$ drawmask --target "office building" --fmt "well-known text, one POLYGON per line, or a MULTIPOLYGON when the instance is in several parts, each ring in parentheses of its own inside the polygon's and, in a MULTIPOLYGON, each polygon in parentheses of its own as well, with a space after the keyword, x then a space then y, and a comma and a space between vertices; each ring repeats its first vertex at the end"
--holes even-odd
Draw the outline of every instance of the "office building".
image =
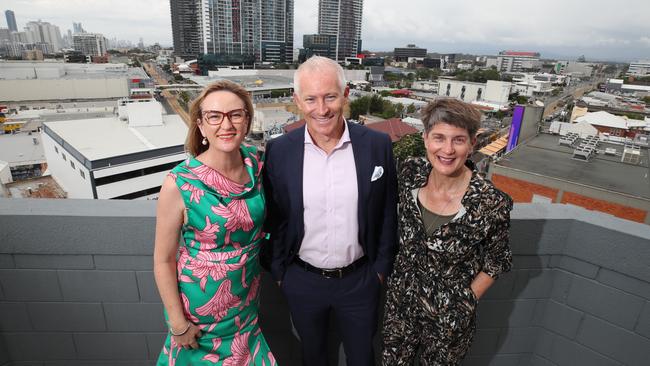
POLYGON ((82 23, 78 22, 80 23, 73 22, 73 32, 76 33, 86 33, 82 26, 82 23))
POLYGON ((223 0, 213 1, 189 0, 170 0, 174 49, 176 55, 188 59, 197 58, 199 54, 229 55, 228 59, 235 63, 246 61, 252 56, 256 62, 293 62, 293 0, 223 0), (241 60, 236 57, 241 55, 241 60))
POLYGON ((629 76, 642 77, 650 76, 650 60, 644 60, 646 61, 641 61, 631 62, 627 72, 628 77, 629 76))
POLYGON ((409 58, 425 58, 427 54, 427 48, 420 48, 413 44, 410 44, 405 47, 398 48, 394 48, 394 57, 395 61, 401 62, 405 62, 409 60, 409 58))
POLYGON ((17 32, 18 30, 14 12, 11 10, 7 10, 6 9, 5 14, 7 25, 9 30, 13 32, 17 32))
POLYGON ((75 33, 72 37, 74 50, 78 51, 83 54, 87 56, 102 56, 106 54, 107 50, 107 40, 102 34, 92 33, 75 33))
POLYGON ((540 54, 536 52, 505 51, 501 51, 497 57, 496 66, 498 71, 503 72, 511 72, 531 70, 536 70, 541 67, 540 54))
POLYGON ((361 30, 362 20, 363 0, 319 0, 318 33, 324 35, 331 35, 336 36, 336 51, 333 59, 340 61, 344 61, 346 57, 355 57, 361 50, 361 30))
POLYGON ((27 43, 32 43, 36 44, 43 43, 50 45, 51 49, 46 50, 49 52, 44 51, 44 53, 55 53, 60 51, 63 43, 59 27, 39 20, 37 21, 28 22, 25 28, 27 39, 27 43))
POLYGON ((316 55, 335 59, 336 55, 336 35, 312 34, 303 35, 303 47, 300 51, 299 60, 300 64, 312 56, 316 55))
POLYGON ((114 199, 139 199, 156 198, 165 177, 172 168, 187 157, 183 145, 188 128, 179 116, 162 114, 162 104, 152 99, 123 99, 118 102, 118 114, 110 117, 48 122, 43 124, 43 147, 48 164, 48 168, 56 181, 67 193, 67 198, 114 199))

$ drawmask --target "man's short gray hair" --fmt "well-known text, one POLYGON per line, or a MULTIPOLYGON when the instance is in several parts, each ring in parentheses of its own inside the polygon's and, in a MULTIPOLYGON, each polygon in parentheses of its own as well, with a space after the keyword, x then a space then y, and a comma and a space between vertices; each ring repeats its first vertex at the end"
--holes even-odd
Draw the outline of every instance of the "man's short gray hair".
POLYGON ((311 57, 299 66, 297 70, 294 74, 294 92, 299 95, 300 81, 301 75, 306 72, 322 72, 329 69, 335 71, 337 76, 337 82, 342 93, 344 91, 347 84, 345 77, 343 68, 335 61, 329 58, 315 55, 311 57))

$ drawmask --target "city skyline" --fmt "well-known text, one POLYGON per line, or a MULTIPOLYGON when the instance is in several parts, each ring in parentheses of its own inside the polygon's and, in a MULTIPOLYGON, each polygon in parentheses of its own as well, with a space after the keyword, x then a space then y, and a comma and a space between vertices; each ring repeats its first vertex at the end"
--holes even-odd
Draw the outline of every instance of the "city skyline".
MULTIPOLYGON (((650 27, 640 14, 650 13, 650 3, 634 0, 620 0, 614 8, 603 0, 566 3, 558 0, 548 0, 539 9, 522 7, 513 0, 499 1, 499 6, 460 0, 453 4, 433 3, 423 0, 398 3, 387 0, 365 0, 363 6, 362 40, 364 49, 375 51, 387 51, 413 43, 432 52, 448 53, 495 54, 500 50, 511 49, 541 52, 543 58, 572 58, 583 55, 589 60, 627 61, 650 58, 650 27), (549 15, 532 17, 543 12, 549 15)), ((143 37, 146 44, 159 43, 164 46, 172 46, 172 36, 169 0, 145 0, 138 2, 119 0, 108 2, 74 0, 63 3, 51 0, 28 1, 24 0, 6 0, 1 10, 13 10, 20 30, 29 22, 39 19, 60 26, 62 34, 72 27, 72 22, 81 22, 88 32, 103 33, 105 37, 129 40, 135 44, 143 37)), ((295 2, 294 15, 294 47, 301 47, 303 35, 317 33, 318 23, 318 0, 303 0, 295 2)), ((4 16, 0 27, 7 26, 4 16)))

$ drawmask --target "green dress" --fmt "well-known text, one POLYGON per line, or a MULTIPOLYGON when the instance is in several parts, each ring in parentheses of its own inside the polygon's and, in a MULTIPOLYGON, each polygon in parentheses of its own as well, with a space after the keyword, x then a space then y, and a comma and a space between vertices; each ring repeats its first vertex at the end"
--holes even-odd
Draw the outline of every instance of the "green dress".
POLYGON ((265 203, 261 179, 262 161, 256 147, 242 145, 240 150, 244 164, 250 176, 250 183, 243 185, 233 182, 214 170, 191 157, 174 168, 170 174, 175 180, 184 201, 187 213, 187 223, 182 226, 183 244, 180 249, 177 269, 179 290, 186 318, 201 328, 202 336, 198 339, 199 349, 185 349, 175 344, 172 336, 168 334, 157 364, 170 366, 203 365, 241 366, 248 365, 270 366, 277 364, 258 326, 258 297, 261 277, 258 256, 260 245, 265 234, 262 230, 265 213, 265 203))

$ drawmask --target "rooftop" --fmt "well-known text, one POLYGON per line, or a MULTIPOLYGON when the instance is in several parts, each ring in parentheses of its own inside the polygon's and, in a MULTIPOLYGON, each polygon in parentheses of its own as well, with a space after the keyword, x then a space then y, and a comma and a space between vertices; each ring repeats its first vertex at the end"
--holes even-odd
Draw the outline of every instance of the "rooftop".
POLYGON ((559 135, 540 134, 529 141, 522 144, 499 160, 496 164, 532 173, 625 194, 650 199, 650 182, 648 157, 648 149, 641 149, 640 165, 634 165, 621 162, 622 145, 601 142, 597 149, 602 150, 609 148, 616 149, 618 156, 599 154, 587 162, 572 159, 573 148, 559 145, 559 135))
POLYGON ((18 133, 16 134, 8 134, 0 135, 0 160, 6 161, 10 167, 33 164, 40 164, 46 161, 40 134, 35 133, 31 134, 27 133, 18 133))
POLYGON ((149 79, 149 77, 142 68, 129 67, 124 64, 83 64, 56 62, 36 62, 14 61, 2 61, 0 64, 0 79, 13 80, 46 79, 91 79, 134 78, 149 79))
POLYGON ((183 145, 187 132, 187 127, 179 115, 163 115, 163 126, 130 127, 126 121, 122 121, 116 116, 108 118, 99 118, 48 122, 43 124, 86 158, 91 161, 155 149, 183 145))

